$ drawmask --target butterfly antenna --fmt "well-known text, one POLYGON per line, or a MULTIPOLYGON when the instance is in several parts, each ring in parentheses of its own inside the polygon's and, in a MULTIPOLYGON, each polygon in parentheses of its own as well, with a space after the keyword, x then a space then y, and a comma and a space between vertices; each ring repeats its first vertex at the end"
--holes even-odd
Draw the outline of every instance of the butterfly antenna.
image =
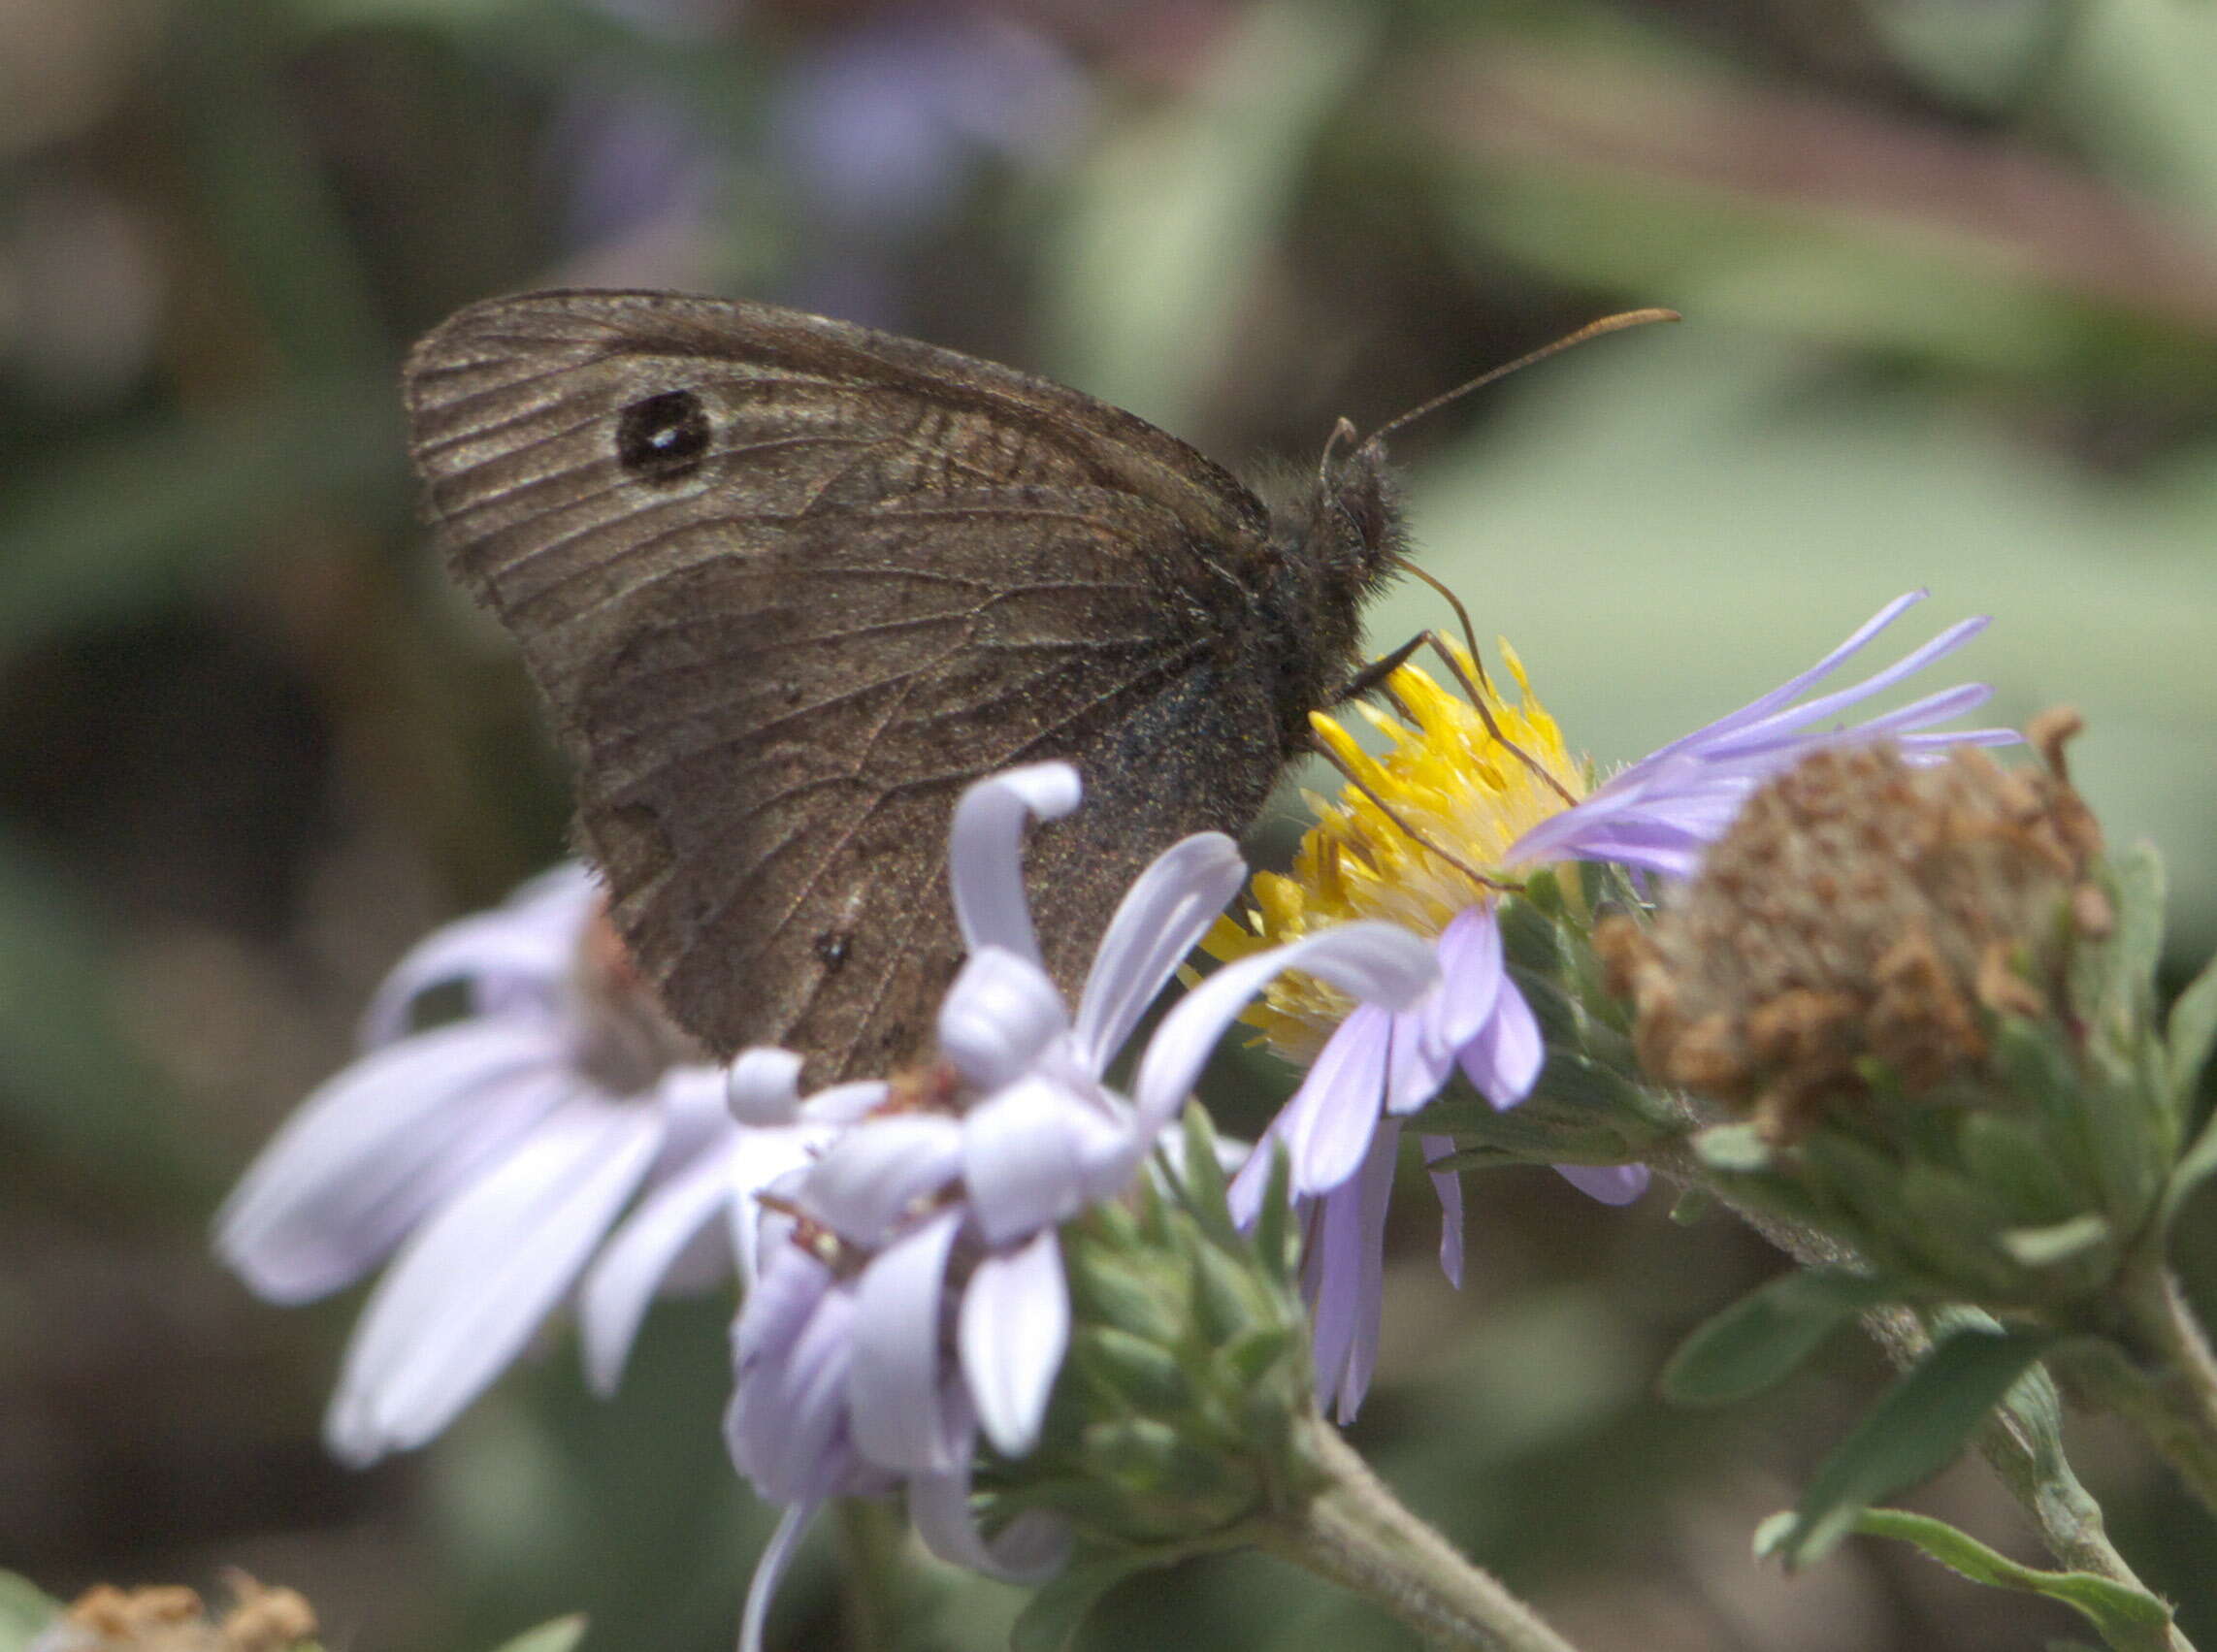
POLYGON ((1319 463, 1319 482, 1328 488, 1332 456, 1336 448, 1344 441, 1353 441, 1358 433, 1351 421, 1343 416, 1338 419, 1332 432, 1324 444, 1319 463))
POLYGON ((1467 609, 1455 592, 1444 582, 1406 557, 1396 557, 1395 564, 1398 570, 1412 575, 1429 586, 1449 603, 1458 619, 1464 639, 1480 682, 1490 691, 1491 686, 1475 634, 1474 627, 1467 609))
POLYGON ((1480 889, 1498 893, 1520 892, 1522 885, 1490 876, 1478 870, 1462 858, 1433 841, 1416 828, 1380 796, 1339 755, 1320 740, 1316 740, 1315 749, 1337 769, 1352 787, 1375 805, 1396 828, 1424 850, 1461 873, 1480 889))
POLYGON ((1363 440, 1364 447, 1379 443, 1389 434, 1492 383, 1540 361, 1603 336, 1659 322, 1675 322, 1683 318, 1677 311, 1659 308, 1645 308, 1605 316, 1510 362, 1490 370, 1388 421, 1363 440))
MULTIPOLYGON (((1580 800, 1538 758, 1508 737, 1497 722, 1489 706, 1490 684, 1483 691, 1447 648, 1436 632, 1426 633, 1430 644, 1459 684, 1491 738, 1514 756, 1545 786, 1555 794, 1566 806, 1575 806, 1580 800)), ((1480 681, 1484 681, 1482 667, 1480 681)))

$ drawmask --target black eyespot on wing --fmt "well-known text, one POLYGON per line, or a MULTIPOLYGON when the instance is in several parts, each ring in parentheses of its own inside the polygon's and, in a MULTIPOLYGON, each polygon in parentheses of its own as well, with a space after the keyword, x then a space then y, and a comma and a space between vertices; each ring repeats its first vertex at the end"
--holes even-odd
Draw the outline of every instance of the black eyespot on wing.
POLYGON ((673 390, 650 397, 627 406, 620 417, 616 435, 616 456, 626 471, 648 482, 668 483, 684 479, 698 470, 713 441, 712 424, 698 396, 687 390, 673 390))

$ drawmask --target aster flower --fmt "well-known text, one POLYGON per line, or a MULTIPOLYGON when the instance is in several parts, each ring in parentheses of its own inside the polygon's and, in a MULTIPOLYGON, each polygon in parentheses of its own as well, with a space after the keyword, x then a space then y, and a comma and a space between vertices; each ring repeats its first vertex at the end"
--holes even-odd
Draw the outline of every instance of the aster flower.
POLYGON ((762 1200, 761 1273, 734 1332, 738 1382, 727 1425, 734 1460, 766 1498, 790 1506, 750 1591, 741 1646, 758 1647, 769 1596, 807 1520, 826 1498, 904 1488, 919 1534, 944 1559, 1011 1578, 1038 1577, 1060 1564, 1065 1540, 1058 1518, 1033 1510, 988 1540, 969 1516, 970 1466, 980 1433, 1005 1455, 1031 1449, 1069 1340, 1070 1309, 1057 1226, 1131 1184, 1227 1025, 1272 972, 1298 965, 1357 999, 1410 1004, 1431 982, 1424 947, 1390 926, 1365 923, 1309 937, 1221 969, 1172 1009, 1143 1054, 1128 1099, 1103 1082, 1111 1058, 1245 874, 1232 843, 1216 833, 1176 844, 1138 879, 1104 933, 1073 1018, 1044 971, 1023 893, 1019 849, 1025 818, 1063 815, 1079 801, 1075 771, 1051 764, 1009 772, 971 789, 958 809, 950 847, 951 887, 970 956, 940 1009, 938 1064, 883 1085, 847 1085, 801 1102, 792 1085, 799 1063, 774 1053, 749 1053, 742 1115, 761 1121, 840 1120, 846 1126, 813 1162, 781 1180, 762 1200))
MULTIPOLYGON (((1434 937, 1443 985, 1414 1011, 1349 1006, 1328 989, 1295 978, 1274 987, 1256 1019, 1274 1046, 1313 1058, 1303 1084, 1265 1134, 1291 1155, 1293 1190, 1305 1200, 1310 1239, 1305 1277, 1315 1307, 1319 1381, 1346 1420, 1360 1403, 1375 1353, 1380 1248, 1402 1119, 1425 1105, 1457 1070, 1496 1110, 1515 1106, 1533 1091, 1546 1055, 1538 1022, 1505 963, 1498 924, 1500 895, 1532 868, 1571 858, 1610 861, 1646 876, 1683 877, 1761 781, 1820 746, 1889 738, 1916 761, 1954 746, 2013 741, 2010 730, 1931 731, 1988 698, 1984 685, 1959 685, 1849 728, 1829 720, 1957 651, 1987 624, 1967 619, 1859 684, 1805 698, 1925 594, 1898 598, 1810 668, 1744 707, 1635 762, 1596 789, 1533 694, 1516 655, 1503 648, 1520 697, 1513 704, 1481 688, 1485 710, 1408 665, 1387 686, 1407 721, 1359 706, 1392 745, 1385 758, 1369 757, 1332 718, 1317 717, 1319 734, 1356 783, 1339 803, 1316 801, 1320 823, 1304 841, 1290 877, 1257 877, 1250 931, 1221 923, 1210 948, 1230 956, 1319 923, 1383 916, 1434 937)), ((1635 1199, 1647 1183, 1645 1165, 1558 1165, 1581 1189, 1609 1204, 1635 1199)), ((1460 1282, 1459 1190, 1451 1175, 1434 1174, 1446 1216, 1442 1267, 1460 1282)), ((1233 1182, 1234 1213, 1252 1221, 1266 1171, 1259 1154, 1233 1182)), ((1475 661, 1449 645, 1465 684, 1481 683, 1475 661)), ((1428 1135, 1425 1157, 1437 1160, 1453 1143, 1428 1135)))
MULTIPOLYGON (((216 1217, 215 1248, 259 1295, 283 1304, 306 1302, 347 1285, 391 1257, 352 1340, 325 1424, 331 1449, 356 1464, 427 1441, 501 1373, 570 1292, 624 1208, 641 1188, 689 1189, 711 1162, 729 1178, 738 1155, 759 1182, 791 1167, 803 1145, 779 1136, 735 1149, 722 1072, 666 1020, 631 970, 585 868, 568 864, 525 886, 505 906, 437 930, 400 961, 365 1012, 361 1057, 310 1096, 245 1176, 216 1217), (459 984, 467 1013, 445 1025, 411 1031, 412 1010, 427 989, 459 984)), ((656 1280, 676 1285, 730 1270, 730 1249, 700 1246, 685 1269, 666 1250, 656 1280)), ((611 1373, 637 1318, 603 1311, 599 1365, 611 1373)))

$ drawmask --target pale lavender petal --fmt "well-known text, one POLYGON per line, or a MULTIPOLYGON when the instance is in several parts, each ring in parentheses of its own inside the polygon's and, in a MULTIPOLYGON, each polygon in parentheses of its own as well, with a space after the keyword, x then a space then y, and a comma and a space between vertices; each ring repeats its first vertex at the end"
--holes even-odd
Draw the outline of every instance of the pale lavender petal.
POLYGON ((1040 955, 1024 890, 1021 852, 1024 829, 1029 819, 1053 820, 1077 808, 1082 791, 1076 770, 1066 763, 1049 762, 1007 770, 968 787, 957 804, 949 844, 950 890, 966 951, 973 955, 988 947, 999 947, 1037 963, 1040 955))
POLYGON ((1433 1099, 1454 1068, 1454 1051, 1433 1035, 1424 1011, 1392 1016, 1383 1100, 1385 1111, 1398 1116, 1412 1113, 1433 1099))
POLYGON ((1023 1457, 1033 1447, 1068 1344, 1070 1310, 1057 1233, 1047 1227, 1014 1252, 990 1255, 979 1264, 964 1291, 957 1334, 962 1366, 983 1431, 997 1449, 1011 1457, 1023 1457))
MULTIPOLYGON (((745 1312, 734 1340, 747 1344, 727 1421, 727 1441, 734 1462, 766 1500, 788 1503, 846 1490, 853 1457, 847 1440, 847 1392, 858 1314, 853 1293, 833 1286, 807 1300, 803 1277, 788 1291, 777 1279, 772 1324, 749 1333, 745 1312)), ((764 1278, 805 1274, 797 1264, 814 1261, 796 1250, 764 1278)))
POLYGON ((1513 981, 1504 978, 1490 1020, 1457 1052, 1460 1065, 1472 1085, 1499 1111, 1515 1106, 1529 1095, 1544 1065, 1546 1053, 1543 1033, 1525 998, 1513 981))
POLYGON ((1501 939, 1492 906, 1483 904, 1465 908, 1450 921, 1436 941, 1435 952, 1441 972, 1441 985, 1424 1009, 1436 1037, 1449 1050, 1457 1050, 1477 1034, 1493 1015, 1506 976, 1501 939))
POLYGON ((527 1006, 552 1015, 571 967, 579 938, 592 914, 599 886, 583 864, 569 861, 523 885, 503 907, 443 925, 411 948, 385 978, 362 1015, 358 1036, 365 1048, 382 1045, 408 1032, 408 1012, 415 997, 430 988, 451 981, 469 981, 477 1011, 505 1011, 527 1006))
MULTIPOLYGON (((1442 1208, 1443 1219, 1440 1260, 1443 1272, 1453 1286, 1461 1287, 1464 1262, 1464 1213, 1460 1176, 1452 1170, 1434 1170, 1429 1173, 1442 1208)), ((1452 1153, 1456 1150, 1452 1137, 1424 1134, 1418 1142, 1427 1165, 1452 1153)))
POLYGON ((781 1125, 793 1122, 800 1106, 799 1082, 804 1059, 799 1054, 773 1047, 754 1047, 741 1051, 731 1063, 727 1081, 728 1104, 733 1117, 744 1125, 781 1125))
POLYGON ((1370 1150, 1380 1116, 1394 1018, 1375 1005, 1359 1005, 1335 1031, 1286 1107, 1287 1121, 1282 1135, 1291 1159, 1292 1190, 1298 1195, 1319 1195, 1342 1183, 1360 1167, 1370 1150))
POLYGON ((1639 1198, 1648 1185, 1650 1178, 1649 1168, 1642 1163, 1614 1166, 1593 1166, 1561 1164, 1554 1167, 1572 1184, 1597 1201, 1614 1206, 1629 1204, 1639 1198))
POLYGON ((945 1474, 913 1476, 908 1484, 907 1508, 919 1536, 940 1560, 1015 1584, 1038 1584, 1060 1571, 1069 1556, 1073 1539, 1066 1519, 1049 1510, 1034 1508, 1020 1514, 989 1543, 978 1531, 970 1506, 971 1466, 966 1457, 945 1474))
POLYGON ((1252 1225, 1259 1213, 1268 1182, 1272 1158, 1283 1136, 1288 1110, 1281 1108, 1234 1174, 1227 1189, 1227 1203, 1235 1225, 1243 1229, 1252 1225))
MULTIPOLYGON (((1983 685, 1958 685, 1850 728, 1816 729, 1834 714, 1890 689, 1962 647, 1989 623, 1982 617, 1962 621, 1859 683, 1797 705, 1799 696, 1834 671, 1924 594, 1921 590, 1896 599, 1812 667, 1733 713, 1668 744, 1617 774, 1581 802, 1539 824, 1512 846, 1505 859, 1513 865, 1572 858, 1614 861, 1643 872, 1677 879, 1693 874, 1707 846, 1723 833, 1754 787, 1820 746, 1892 736, 1969 712, 1991 696, 1983 685)), ((1966 730, 1951 734, 1911 734, 1919 754, 1948 745, 2000 743, 2013 737, 2004 730, 1966 730)))
POLYGON ((523 1138, 548 1112, 580 1089, 551 1028, 527 1022, 470 1021, 420 1034, 361 1057, 307 1098, 245 1175, 215 1217, 215 1249, 264 1298, 289 1304, 310 1300, 352 1281, 380 1260, 440 1204, 523 1138))
POLYGON ((846 1130, 807 1170, 801 1198, 812 1215, 844 1238, 868 1248, 883 1244, 919 1199, 935 1192, 961 1172, 962 1126, 958 1120, 943 1116, 913 1114, 883 1117, 846 1130))
POLYGON ((943 1471, 948 1467, 947 1442, 940 1428, 941 1306, 948 1254, 962 1220, 959 1210, 938 1215, 877 1254, 865 1267, 857 1283, 857 1312, 848 1383, 851 1433, 857 1449, 874 1464, 900 1472, 943 1471))
POLYGON ((836 1280, 828 1265, 808 1250, 791 1245, 780 1247, 760 1269, 733 1330, 734 1359, 741 1392, 745 1392, 758 1364, 780 1358, 797 1341, 836 1280))
POLYGON ((352 1343, 327 1419, 327 1439, 336 1455, 356 1464, 422 1443, 440 1430, 513 1359, 543 1318, 557 1306, 640 1180, 659 1147, 659 1120, 642 1109, 577 1104, 550 1118, 507 1160, 461 1195, 410 1240, 374 1292, 352 1343))
POLYGON ((1987 628, 1990 619, 1980 615, 1958 623, 1897 662, 1856 684, 1721 732, 1713 725, 1701 745, 1706 754, 1728 758, 1744 751, 1764 749, 1783 731, 1808 728, 1836 712, 1874 696, 1954 651, 1987 628))
POLYGON ((1929 597, 1929 590, 1918 588, 1892 600, 1814 664, 1769 693, 1687 735, 1660 747, 1644 762, 1666 759, 1687 747, 1764 719, 1832 673, 1907 609, 1929 597))
POLYGON ((987 1090, 1009 1083, 1031 1067, 1050 1042, 1068 1033, 1069 1023, 1060 991, 1035 961, 995 945, 972 952, 948 991, 937 1018, 940 1051, 974 1084, 987 1090))
POLYGON ((1178 1113, 1221 1036, 1266 982, 1281 970, 1299 969, 1315 975, 1361 1001, 1396 1010, 1412 1008, 1438 977, 1430 946, 1406 930, 1383 923, 1359 923, 1318 933, 1223 965, 1189 992, 1164 1018, 1140 1063, 1133 1090, 1143 1138, 1150 1138, 1178 1113))
POLYGON ((730 1163, 739 1133, 722 1149, 701 1153, 683 1170, 657 1185, 623 1222, 587 1274, 579 1292, 577 1317, 589 1384, 603 1396, 614 1393, 643 1313, 682 1255, 731 1199, 730 1163))
POLYGON ((1342 1424, 1352 1422, 1367 1390, 1375 1363, 1382 1304, 1384 1234, 1400 1131, 1397 1121, 1386 1121, 1380 1126, 1359 1171, 1319 1201, 1304 1267, 1315 1307, 1313 1336, 1320 1409, 1337 1404, 1336 1416, 1342 1424))
POLYGON ((1131 887, 1100 940, 1076 1017, 1076 1043, 1080 1060, 1094 1077, 1104 1072, 1147 1009, 1241 886, 1247 870, 1232 840, 1220 833, 1203 833, 1182 840, 1155 860, 1131 887))
POLYGON ((817 1499, 796 1503, 787 1508, 757 1563, 743 1608, 738 1652, 763 1652, 767 1611, 775 1592, 821 1503, 817 1499))
POLYGON ((1127 1161, 1132 1135, 1128 1122, 1106 1117, 1057 1084, 1035 1077, 1019 1080, 971 1109, 962 1121, 964 1175, 972 1212, 987 1242, 997 1245, 1075 1215, 1106 1173, 1102 1167, 1127 1161))

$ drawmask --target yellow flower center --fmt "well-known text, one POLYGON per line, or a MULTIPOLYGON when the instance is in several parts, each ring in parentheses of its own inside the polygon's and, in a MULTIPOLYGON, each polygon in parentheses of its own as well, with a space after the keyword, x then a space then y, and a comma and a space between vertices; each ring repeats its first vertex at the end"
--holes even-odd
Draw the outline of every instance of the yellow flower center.
MULTIPOLYGON (((1518 694, 1514 704, 1483 681, 1465 648, 1449 642, 1463 682, 1477 687, 1494 728, 1474 701, 1412 664, 1401 666, 1385 685, 1400 715, 1361 702, 1354 707, 1384 737, 1386 749, 1375 756, 1363 750, 1340 720, 1318 711, 1310 719, 1321 743, 1351 779, 1336 801, 1304 794, 1318 823, 1303 836, 1289 874, 1257 873, 1244 923, 1221 918, 1202 944, 1209 955, 1223 961, 1354 919, 1380 919, 1430 936, 1491 891, 1471 874, 1500 875, 1508 850, 1523 833, 1584 794, 1591 776, 1566 750, 1558 727, 1533 695, 1521 662, 1504 640, 1500 648, 1518 694)), ((1307 976, 1281 975, 1246 1018, 1273 1047, 1298 1061, 1309 1060, 1351 1007, 1345 994, 1307 976)))

